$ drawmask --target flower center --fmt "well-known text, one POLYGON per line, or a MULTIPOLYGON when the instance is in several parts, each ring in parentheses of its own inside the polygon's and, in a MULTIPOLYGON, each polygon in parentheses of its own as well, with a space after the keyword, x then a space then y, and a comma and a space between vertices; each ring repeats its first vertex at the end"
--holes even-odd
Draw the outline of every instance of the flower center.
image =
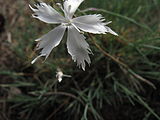
POLYGON ((73 25, 72 24, 72 20, 67 19, 63 24, 62 22, 62 25, 67 26, 73 25))

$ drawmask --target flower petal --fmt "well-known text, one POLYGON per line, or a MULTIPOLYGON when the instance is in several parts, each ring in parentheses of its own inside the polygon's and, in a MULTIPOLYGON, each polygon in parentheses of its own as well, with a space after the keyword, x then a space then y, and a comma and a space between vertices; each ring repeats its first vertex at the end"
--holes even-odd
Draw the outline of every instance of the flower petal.
POLYGON ((72 26, 69 26, 68 29, 67 47, 69 54, 73 57, 71 58, 75 61, 73 62, 77 62, 77 64, 80 68, 81 66, 84 71, 85 69, 85 60, 89 65, 91 62, 89 55, 90 54, 92 54, 91 49, 90 51, 89 45, 85 40, 85 39, 84 35, 80 34, 77 30, 77 29, 72 26))
POLYGON ((95 34, 105 34, 106 32, 110 32, 112 34, 117 35, 116 33, 112 31, 109 27, 105 26, 110 23, 112 22, 105 23, 104 20, 106 20, 102 17, 103 16, 99 14, 95 14, 93 15, 88 15, 77 17, 73 19, 73 24, 79 28, 80 29, 86 32, 92 33, 95 34))
POLYGON ((116 36, 117 36, 119 35, 110 28, 111 27, 106 26, 107 32, 112 34, 116 36))
POLYGON ((62 23, 60 22, 64 21, 65 18, 61 15, 53 8, 49 5, 48 5, 45 3, 42 2, 38 4, 33 5, 38 9, 32 8, 29 4, 29 6, 34 13, 32 16, 35 18, 36 18, 44 22, 49 23, 55 23, 53 24, 58 23, 62 23))
POLYGON ((47 58, 54 47, 58 46, 63 37, 64 33, 66 29, 66 27, 62 25, 61 25, 57 27, 51 31, 35 41, 39 41, 39 43, 37 45, 37 50, 42 49, 39 56, 35 58, 32 62, 32 65, 39 57, 43 56, 47 57, 45 59, 47 58))
POLYGON ((65 12, 66 16, 68 16, 69 18, 73 18, 72 17, 79 6, 84 0, 65 0, 63 5, 64 7, 64 9, 66 13, 65 12))

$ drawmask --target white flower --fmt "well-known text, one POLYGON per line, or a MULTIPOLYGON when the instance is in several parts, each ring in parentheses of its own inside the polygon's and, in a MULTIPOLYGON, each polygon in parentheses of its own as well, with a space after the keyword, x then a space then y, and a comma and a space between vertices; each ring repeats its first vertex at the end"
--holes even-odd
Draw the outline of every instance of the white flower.
POLYGON ((66 30, 67 28, 68 30, 67 45, 68 53, 73 57, 71 58, 75 61, 80 68, 81 66, 84 71, 85 69, 86 61, 89 65, 91 62, 89 55, 90 54, 92 53, 88 43, 85 40, 85 38, 81 31, 87 32, 95 34, 104 34, 108 32, 114 35, 118 35, 108 27, 106 25, 112 22, 104 23, 105 19, 99 14, 90 15, 86 15, 74 18, 73 17, 74 14, 76 10, 79 6, 84 0, 65 0, 62 7, 62 4, 58 4, 64 12, 64 17, 60 14, 53 8, 45 3, 42 2, 38 4, 35 4, 36 9, 30 6, 34 13, 32 16, 46 23, 55 24, 60 24, 60 25, 52 30, 48 33, 36 40, 36 41, 40 41, 39 42, 37 46, 37 50, 41 49, 40 55, 33 60, 32 64, 40 57, 45 55, 45 59, 48 57, 53 48, 54 48, 59 45, 63 37, 66 30))
POLYGON ((59 69, 58 68, 56 75, 56 79, 57 77, 58 82, 61 82, 63 77, 71 77, 71 75, 62 74, 64 73, 59 69))

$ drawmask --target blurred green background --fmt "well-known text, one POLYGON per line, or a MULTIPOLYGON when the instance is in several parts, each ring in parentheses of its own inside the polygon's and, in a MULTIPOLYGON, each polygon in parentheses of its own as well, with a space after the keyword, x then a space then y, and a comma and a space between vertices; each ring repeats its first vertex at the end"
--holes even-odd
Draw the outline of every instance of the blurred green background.
MULTIPOLYGON (((54 49, 46 61, 43 64, 43 59, 41 59, 33 65, 29 64, 38 54, 35 50, 36 43, 34 40, 40 37, 54 28, 54 25, 46 24, 31 17, 32 11, 29 9, 28 4, 33 4, 38 1, 20 0, 0 0, 0 85, 0 120, 160 120, 160 60, 160 0, 85 0, 76 13, 76 16, 87 14, 101 14, 105 17, 106 21, 113 21, 109 26, 120 35, 117 37, 109 34, 103 35, 93 35, 85 33, 86 39, 90 46, 94 54, 90 56, 92 61, 91 65, 86 67, 86 71, 83 71, 77 67, 75 63, 71 60, 71 56, 67 53, 65 37, 59 46, 54 49), (61 70, 65 74, 71 75, 71 78, 64 77, 61 83, 57 82, 56 74, 57 70, 61 70)), ((55 3, 63 1, 57 0, 42 0, 59 10, 55 3)))

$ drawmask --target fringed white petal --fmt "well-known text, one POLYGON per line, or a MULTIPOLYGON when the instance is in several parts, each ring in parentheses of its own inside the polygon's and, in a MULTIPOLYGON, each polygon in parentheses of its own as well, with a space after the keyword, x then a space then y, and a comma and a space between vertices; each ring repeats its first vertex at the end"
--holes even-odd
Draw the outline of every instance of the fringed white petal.
POLYGON ((84 35, 80 34, 77 30, 77 29, 72 26, 69 26, 68 28, 68 32, 67 45, 68 53, 73 57, 71 58, 75 61, 73 62, 77 62, 77 64, 80 68, 81 66, 84 71, 85 69, 86 63, 85 63, 86 61, 89 65, 91 62, 89 55, 90 54, 92 54, 91 49, 90 51, 89 45, 85 40, 85 39, 84 35))
POLYGON ((112 34, 116 36, 117 36, 119 35, 110 28, 111 27, 106 26, 107 32, 112 34))
POLYGON ((32 60, 31 64, 34 64, 40 57, 47 56, 44 54, 42 54, 38 56, 33 60, 32 60))
POLYGON ((84 0, 64 0, 64 4, 63 4, 66 17, 72 18, 72 17, 79 6, 84 0))
POLYGON ((36 18, 44 22, 49 23, 55 24, 63 22, 65 18, 61 15, 53 8, 49 5, 48 5, 45 3, 42 2, 38 4, 33 5, 37 8, 32 8, 29 4, 29 6, 34 13, 32 16, 35 18, 36 18))
POLYGON ((62 25, 59 26, 55 28, 51 31, 40 38, 36 40, 40 42, 37 44, 37 50, 40 50, 41 49, 40 55, 33 60, 32 63, 33 64, 36 60, 42 56, 45 56, 45 59, 48 57, 53 48, 54 48, 59 45, 59 44, 63 37, 66 29, 66 27, 62 25))
POLYGON ((86 32, 92 33, 95 34, 104 34, 108 32, 110 32, 112 34, 114 33, 114 35, 117 35, 115 32, 111 31, 112 30, 108 28, 110 27, 105 26, 110 23, 112 22, 105 23, 104 21, 106 20, 102 17, 103 16, 99 14, 95 14, 93 15, 88 15, 77 17, 73 19, 73 24, 76 26, 80 29, 86 32))

